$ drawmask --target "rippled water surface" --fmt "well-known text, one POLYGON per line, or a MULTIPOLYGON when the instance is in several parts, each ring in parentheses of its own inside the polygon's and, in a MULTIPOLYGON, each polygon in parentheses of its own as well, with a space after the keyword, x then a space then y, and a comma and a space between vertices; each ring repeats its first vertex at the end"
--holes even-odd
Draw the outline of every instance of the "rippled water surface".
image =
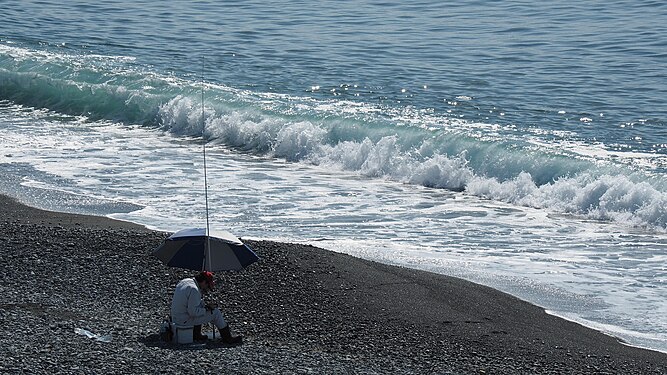
POLYGON ((107 215, 170 231, 204 221, 202 139, 206 141, 211 222, 245 237, 303 242, 376 260, 460 276, 507 291, 565 317, 622 337, 632 344, 667 351, 667 319, 655 311, 667 311, 667 77, 667 4, 648 1, 557 1, 537 3, 515 1, 462 3, 373 1, 268 2, 156 1, 8 1, 1 2, 0 34, 0 189, 28 203, 49 209, 107 215))

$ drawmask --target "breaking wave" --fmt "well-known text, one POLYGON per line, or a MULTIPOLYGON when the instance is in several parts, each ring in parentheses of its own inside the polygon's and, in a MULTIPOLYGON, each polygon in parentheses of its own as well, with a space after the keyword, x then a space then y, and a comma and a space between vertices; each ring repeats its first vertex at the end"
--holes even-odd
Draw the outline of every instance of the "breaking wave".
POLYGON ((565 150, 553 142, 535 141, 534 135, 522 134, 490 124, 476 124, 437 114, 425 109, 386 107, 342 100, 323 101, 310 98, 236 90, 219 84, 206 83, 203 109, 200 82, 153 72, 134 65, 127 58, 98 56, 72 56, 60 53, 39 52, 0 44, 0 98, 25 106, 48 109, 65 114, 85 116, 92 121, 102 119, 159 128, 178 136, 203 136, 209 141, 238 151, 352 171, 371 178, 382 178, 409 184, 462 191, 482 197, 601 220, 606 220, 667 231, 667 184, 663 175, 656 176, 610 159, 584 155, 565 150))

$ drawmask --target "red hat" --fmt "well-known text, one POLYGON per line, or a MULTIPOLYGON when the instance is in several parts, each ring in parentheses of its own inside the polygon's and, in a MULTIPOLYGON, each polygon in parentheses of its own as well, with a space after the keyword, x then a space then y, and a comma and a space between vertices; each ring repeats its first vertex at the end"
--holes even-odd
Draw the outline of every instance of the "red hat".
POLYGON ((213 288, 215 284, 214 277, 213 273, 208 271, 203 271, 199 274, 201 278, 201 279, 205 280, 210 286, 211 290, 213 288))

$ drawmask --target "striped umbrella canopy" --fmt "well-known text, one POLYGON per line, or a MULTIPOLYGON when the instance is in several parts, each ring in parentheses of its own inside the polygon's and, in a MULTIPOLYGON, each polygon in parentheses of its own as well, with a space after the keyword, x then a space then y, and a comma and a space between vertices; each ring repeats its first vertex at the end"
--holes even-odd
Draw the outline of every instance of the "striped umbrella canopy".
POLYGON ((166 239, 162 245, 152 253, 168 266, 200 271, 212 271, 241 270, 259 259, 257 255, 245 244, 232 234, 225 231, 209 231, 208 236, 205 228, 187 228, 176 232, 166 239))

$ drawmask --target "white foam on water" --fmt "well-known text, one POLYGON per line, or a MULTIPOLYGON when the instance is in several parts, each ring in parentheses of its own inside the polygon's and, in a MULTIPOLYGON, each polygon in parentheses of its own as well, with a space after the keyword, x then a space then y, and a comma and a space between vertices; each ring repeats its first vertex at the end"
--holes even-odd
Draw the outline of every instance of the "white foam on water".
MULTIPOLYGON (((339 100, 321 100, 278 93, 255 93, 215 84, 206 84, 207 100, 200 104, 200 88, 196 82, 160 74, 128 64, 122 57, 85 56, 85 63, 76 62, 76 56, 3 45, 0 52, 8 56, 0 68, 0 79, 6 87, 4 95, 16 101, 38 106, 47 106, 62 113, 89 114, 88 119, 77 117, 74 126, 93 119, 103 124, 115 120, 130 124, 136 124, 186 137, 204 137, 214 143, 252 154, 351 172, 364 176, 429 187, 462 190, 479 197, 601 220, 667 231, 667 182, 659 173, 664 157, 646 157, 647 153, 619 153, 596 143, 585 144, 569 139, 573 134, 544 130, 518 131, 516 127, 462 120, 411 106, 389 107, 368 103, 339 100), (617 163, 620 154, 632 163, 617 163), (640 162, 647 169, 638 170, 633 166, 640 162)), ((74 144, 63 149, 76 157, 71 151, 80 149, 83 145, 74 144)), ((104 147, 103 139, 89 140, 97 147, 104 147)))
MULTIPOLYGON (((490 179, 469 182, 469 189, 488 189, 497 200, 485 200, 468 193, 429 188, 386 177, 406 166, 414 176, 427 180, 467 178, 463 161, 447 158, 439 162, 415 164, 398 156, 395 139, 381 136, 378 142, 333 146, 343 163, 359 163, 359 168, 335 168, 336 163, 304 163, 284 161, 301 152, 311 153, 317 129, 302 121, 283 127, 250 121, 264 131, 250 131, 248 139, 279 130, 266 138, 278 140, 284 145, 283 159, 235 151, 209 143, 207 155, 211 223, 238 236, 307 243, 365 258, 462 277, 503 290, 544 307, 558 315, 578 317, 582 322, 596 322, 619 328, 617 334, 629 342, 665 351, 664 342, 647 340, 667 331, 667 321, 664 317, 642 318, 665 309, 667 239, 664 233, 638 231, 588 219, 553 213, 548 209, 529 206, 563 195, 583 208, 590 201, 604 202, 597 208, 611 210, 618 204, 633 205, 656 193, 648 186, 621 179, 571 179, 537 187, 526 174, 503 182, 490 179)), ((76 117, 50 120, 51 112, 16 110, 0 137, 0 165, 22 163, 32 166, 39 174, 27 172, 23 184, 32 188, 124 202, 144 208, 130 212, 116 213, 113 217, 145 224, 153 228, 172 231, 204 222, 203 169, 200 145, 188 136, 175 137, 161 130, 102 121, 88 122, 76 117)), ((644 205, 635 212, 652 211, 651 205, 644 205)))

